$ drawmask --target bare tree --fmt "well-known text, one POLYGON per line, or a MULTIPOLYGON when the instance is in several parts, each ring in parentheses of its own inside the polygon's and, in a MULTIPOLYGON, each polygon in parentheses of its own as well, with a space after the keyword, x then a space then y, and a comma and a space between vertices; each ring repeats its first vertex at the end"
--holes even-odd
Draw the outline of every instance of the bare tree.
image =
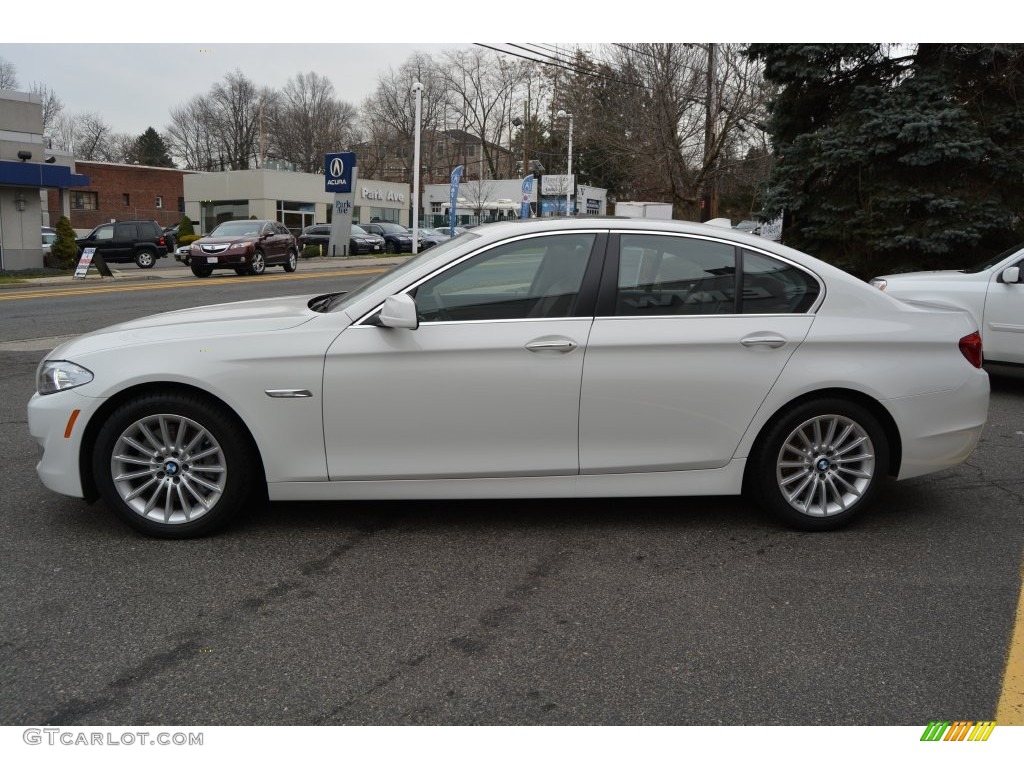
POLYGON ((333 84, 326 77, 310 72, 289 79, 269 117, 269 125, 274 151, 281 158, 293 163, 303 172, 314 173, 322 171, 324 154, 344 149, 354 140, 356 111, 354 106, 336 98, 333 84))
POLYGON ((414 82, 421 82, 424 86, 421 101, 421 136, 428 138, 423 155, 429 160, 433 155, 433 141, 447 127, 444 122, 448 108, 448 95, 440 68, 428 54, 416 53, 405 62, 397 72, 392 69, 380 77, 374 94, 365 100, 362 110, 362 120, 366 147, 360 158, 360 175, 412 179, 413 148, 415 128, 415 102, 411 89, 414 82))
POLYGON ((75 158, 83 160, 108 161, 115 152, 113 146, 114 134, 111 128, 97 112, 72 115, 69 119, 70 125, 70 136, 69 149, 73 149, 75 158))
POLYGON ((28 90, 39 95, 41 100, 43 123, 43 135, 51 135, 64 108, 64 103, 51 88, 40 82, 33 82, 28 90))
POLYGON ((0 90, 17 90, 19 86, 17 76, 17 71, 15 65, 4 58, 0 57, 0 90))
POLYGON ((270 89, 258 87, 238 69, 225 76, 224 82, 214 84, 206 98, 209 111, 207 128, 213 136, 227 167, 234 170, 248 169, 252 163, 258 164, 261 116, 275 103, 275 94, 270 89))
POLYGON ((171 122, 165 129, 170 153, 182 161, 183 167, 192 170, 215 170, 215 150, 213 138, 207 127, 208 113, 203 96, 196 96, 188 102, 170 110, 171 122))

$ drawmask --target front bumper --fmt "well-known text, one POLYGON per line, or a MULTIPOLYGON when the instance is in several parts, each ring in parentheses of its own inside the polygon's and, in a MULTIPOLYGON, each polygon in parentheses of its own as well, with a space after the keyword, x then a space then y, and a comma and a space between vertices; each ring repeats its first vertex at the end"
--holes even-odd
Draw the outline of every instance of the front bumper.
POLYGON ((75 389, 42 396, 34 394, 28 403, 28 421, 30 433, 42 449, 43 454, 36 467, 38 476, 45 487, 60 494, 80 498, 85 496, 79 461, 85 427, 104 401, 100 399, 82 396, 75 389))

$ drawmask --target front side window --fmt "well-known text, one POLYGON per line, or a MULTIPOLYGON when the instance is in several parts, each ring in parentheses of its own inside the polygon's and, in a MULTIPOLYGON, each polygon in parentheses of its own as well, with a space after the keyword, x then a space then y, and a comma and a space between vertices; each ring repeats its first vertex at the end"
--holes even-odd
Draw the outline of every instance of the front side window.
POLYGON ((572 317, 596 235, 592 233, 551 235, 503 244, 460 264, 421 284, 410 294, 415 298, 421 322, 430 322, 572 317))
POLYGON ((94 230, 91 240, 112 240, 114 232, 114 225, 103 225, 94 230))

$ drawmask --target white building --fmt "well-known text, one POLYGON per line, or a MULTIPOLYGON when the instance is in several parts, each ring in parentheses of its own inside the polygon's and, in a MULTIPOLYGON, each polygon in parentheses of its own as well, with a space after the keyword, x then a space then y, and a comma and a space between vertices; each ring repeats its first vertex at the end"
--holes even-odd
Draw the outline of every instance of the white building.
MULTIPOLYGON (((522 179, 486 180, 465 181, 460 184, 456 209, 457 224, 473 224, 520 218, 522 197, 522 179)), ((448 210, 450 198, 450 184, 431 184, 424 187, 422 219, 426 226, 441 226, 448 223, 448 210)), ((590 186, 578 185, 576 189, 575 215, 605 215, 607 210, 607 190, 590 186)), ((543 216, 565 215, 565 185, 553 187, 549 184, 542 200, 541 210, 543 216), (549 192, 553 189, 560 194, 554 195, 549 192)), ((534 182, 529 198, 532 216, 537 216, 538 185, 534 182)))
MULTIPOLYGON (((190 219, 200 223, 201 233, 207 233, 224 220, 251 218, 277 220, 298 235, 304 227, 319 223, 330 223, 335 193, 325 191, 324 175, 263 169, 198 173, 187 175, 184 180, 185 210, 190 219)), ((409 226, 411 193, 407 184, 358 179, 355 185, 353 223, 369 223, 373 221, 387 221, 409 226)))

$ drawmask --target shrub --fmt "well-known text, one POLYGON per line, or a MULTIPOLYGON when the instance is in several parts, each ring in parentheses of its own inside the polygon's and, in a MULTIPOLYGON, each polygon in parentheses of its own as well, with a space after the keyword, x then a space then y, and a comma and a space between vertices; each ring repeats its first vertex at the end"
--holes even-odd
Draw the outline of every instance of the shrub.
POLYGON ((194 236, 195 232, 192 221, 188 216, 183 215, 179 223, 178 227, 179 243, 191 242, 191 240, 186 240, 185 237, 194 236))
POLYGON ((301 254, 301 258, 312 258, 322 256, 320 246, 310 244, 303 247, 301 254))
POLYGON ((178 245, 185 245, 193 242, 201 238, 201 235, 194 234, 186 234, 179 237, 178 241, 178 245))
POLYGON ((57 237, 51 248, 51 257, 52 265, 64 269, 71 269, 75 267, 78 258, 79 250, 75 241, 76 237, 68 217, 61 217, 56 226, 57 237))

